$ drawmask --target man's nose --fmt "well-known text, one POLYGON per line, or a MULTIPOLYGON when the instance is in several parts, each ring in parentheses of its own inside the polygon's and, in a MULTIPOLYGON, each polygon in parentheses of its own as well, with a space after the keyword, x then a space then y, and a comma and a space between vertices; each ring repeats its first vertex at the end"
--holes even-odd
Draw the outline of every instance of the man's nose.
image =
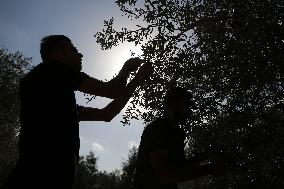
POLYGON ((79 55, 81 59, 83 56, 80 52, 79 55))

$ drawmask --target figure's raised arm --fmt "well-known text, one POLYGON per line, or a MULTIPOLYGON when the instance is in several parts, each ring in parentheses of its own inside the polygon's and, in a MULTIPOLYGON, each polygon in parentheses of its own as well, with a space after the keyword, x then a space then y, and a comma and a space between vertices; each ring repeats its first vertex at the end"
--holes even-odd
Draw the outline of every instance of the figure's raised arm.
POLYGON ((152 65, 148 64, 143 64, 136 75, 122 91, 118 92, 118 93, 117 97, 104 108, 103 109, 89 108, 85 107, 80 109, 79 112, 79 120, 82 121, 104 121, 108 122, 112 120, 124 107, 125 106, 135 90, 142 82, 149 78, 153 71, 152 65))
POLYGON ((116 77, 107 82, 104 82, 97 79, 91 77, 87 79, 83 83, 80 87, 79 90, 82 92, 87 93, 93 95, 105 97, 114 99, 118 96, 120 91, 124 90, 127 84, 127 80, 129 77, 130 73, 135 71, 140 67, 143 62, 143 60, 138 58, 131 58, 125 62, 124 65, 116 77))

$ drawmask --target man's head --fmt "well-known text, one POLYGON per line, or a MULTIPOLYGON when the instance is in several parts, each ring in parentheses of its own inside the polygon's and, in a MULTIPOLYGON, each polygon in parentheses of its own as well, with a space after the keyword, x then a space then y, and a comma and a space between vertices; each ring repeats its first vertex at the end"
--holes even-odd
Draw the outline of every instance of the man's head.
POLYGON ((75 69, 80 71, 82 67, 82 63, 81 60, 83 56, 74 46, 69 38, 63 35, 51 35, 45 37, 41 40, 40 51, 42 59, 45 62, 49 62, 53 61, 61 63, 64 63, 74 68, 75 69))
POLYGON ((166 113, 172 115, 177 122, 184 124, 191 115, 192 113, 191 109, 192 103, 192 95, 190 92, 183 88, 179 87, 172 87, 167 93, 165 99, 165 109, 166 113))

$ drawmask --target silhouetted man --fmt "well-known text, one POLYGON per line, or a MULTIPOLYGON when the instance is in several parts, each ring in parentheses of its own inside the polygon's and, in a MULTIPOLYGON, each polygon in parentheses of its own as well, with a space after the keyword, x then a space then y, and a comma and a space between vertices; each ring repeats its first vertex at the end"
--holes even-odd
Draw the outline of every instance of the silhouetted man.
POLYGON ((71 189, 74 181, 75 169, 79 154, 79 121, 104 121, 109 122, 118 114, 128 101, 134 91, 144 80, 148 78, 152 72, 151 64, 142 64, 143 60, 136 58, 129 59, 115 78, 108 82, 103 82, 89 76, 81 71, 82 59, 83 55, 78 52, 68 37, 61 35, 51 35, 42 39, 41 44, 40 51, 43 62, 32 69, 23 79, 20 84, 21 116, 21 127, 19 139, 19 159, 15 168, 8 180, 6 188, 67 188, 71 189), (77 106, 74 91, 78 91, 86 93, 115 99, 103 109, 99 109, 87 107, 77 106), (127 85, 127 79, 131 71, 136 71, 140 66, 140 69, 132 80, 127 85))
POLYGON ((177 183, 186 181, 194 178, 211 174, 215 174, 222 171, 216 164, 199 165, 204 159, 203 155, 190 159, 186 159, 184 151, 184 145, 185 135, 184 131, 180 128, 179 124, 184 124, 191 115, 192 97, 191 93, 182 88, 176 87, 173 88, 167 93, 165 101, 165 111, 164 116, 155 120, 145 128, 142 135, 137 157, 135 174, 133 182, 133 188, 138 189, 178 189, 177 183))

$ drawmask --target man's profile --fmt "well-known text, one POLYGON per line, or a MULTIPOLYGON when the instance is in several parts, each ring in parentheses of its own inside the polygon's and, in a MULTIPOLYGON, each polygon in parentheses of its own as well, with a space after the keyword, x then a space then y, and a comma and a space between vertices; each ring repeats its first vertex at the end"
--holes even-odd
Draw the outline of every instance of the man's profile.
POLYGON ((216 164, 208 164, 201 165, 199 164, 207 158, 201 156, 189 159, 186 158, 184 150, 185 146, 184 144, 185 134, 179 124, 184 124, 192 114, 191 108, 192 104, 192 97, 191 93, 184 89, 179 87, 173 87, 168 92, 165 99, 165 111, 162 117, 158 118, 148 125, 147 125, 142 134, 136 162, 136 168, 135 175, 133 179, 133 188, 138 189, 178 189, 177 183, 182 182, 199 177, 211 174, 217 174, 222 172, 222 166, 220 167, 216 164))
POLYGON ((151 75, 152 71, 151 65, 138 58, 133 58, 126 61, 123 67, 117 76, 108 82, 103 82, 89 76, 81 71, 83 55, 76 49, 69 38, 63 35, 51 35, 42 39, 41 44, 40 51, 43 62, 32 69, 22 80, 20 84, 21 120, 21 128, 19 138, 19 158, 16 167, 10 176, 7 181, 6 188, 72 188, 75 177, 75 170, 78 159, 80 143, 79 138, 79 121, 104 121, 109 122, 117 115, 126 104, 134 91, 141 83, 151 75), (114 99, 105 108, 101 109, 77 106, 74 91, 78 90, 85 93, 114 99), (127 84, 129 73, 138 70, 138 71, 133 79, 127 84))

